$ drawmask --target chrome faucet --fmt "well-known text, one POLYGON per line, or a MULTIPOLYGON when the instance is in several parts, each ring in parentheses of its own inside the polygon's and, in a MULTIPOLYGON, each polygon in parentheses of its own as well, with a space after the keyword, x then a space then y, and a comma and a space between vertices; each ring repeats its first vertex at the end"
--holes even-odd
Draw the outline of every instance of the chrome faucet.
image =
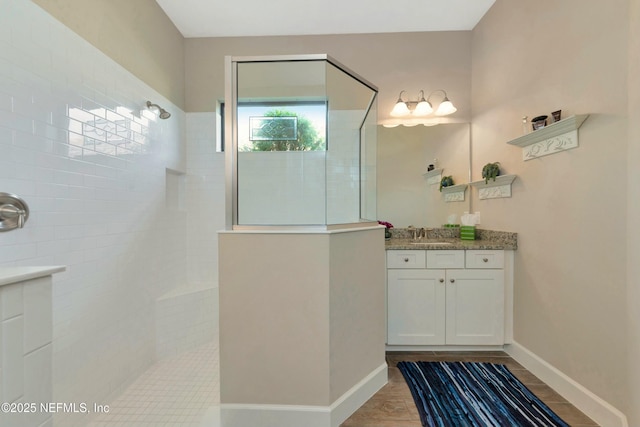
POLYGON ((411 235, 413 240, 420 239, 424 237, 426 237, 427 232, 425 228, 415 228, 411 225, 407 228, 411 231, 411 235))

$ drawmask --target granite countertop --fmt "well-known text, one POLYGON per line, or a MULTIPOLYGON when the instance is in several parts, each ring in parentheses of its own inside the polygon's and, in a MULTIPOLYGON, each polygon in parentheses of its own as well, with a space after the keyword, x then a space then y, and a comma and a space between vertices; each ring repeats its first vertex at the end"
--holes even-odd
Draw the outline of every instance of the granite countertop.
POLYGON ((476 240, 461 240, 459 237, 459 230, 437 229, 429 229, 426 237, 416 239, 412 239, 409 233, 405 229, 401 229, 394 232, 392 229, 392 238, 385 241, 385 249, 390 250, 503 250, 517 250, 517 233, 476 229, 476 240))

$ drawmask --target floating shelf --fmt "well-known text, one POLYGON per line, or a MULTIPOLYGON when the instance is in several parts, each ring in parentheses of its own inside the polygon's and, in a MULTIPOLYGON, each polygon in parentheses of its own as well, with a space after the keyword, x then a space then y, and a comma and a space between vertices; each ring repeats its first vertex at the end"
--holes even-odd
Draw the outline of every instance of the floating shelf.
POLYGON ((443 187, 441 191, 444 197, 444 202, 456 202, 465 200, 465 192, 468 185, 466 184, 461 184, 445 187, 443 187))
POLYGON ((505 175, 503 176, 497 176, 495 180, 489 179, 488 183, 485 183, 485 180, 471 182, 471 185, 479 189, 479 199, 484 200, 482 199, 502 198, 511 197, 511 185, 517 175, 505 175))
POLYGON ((439 184, 442 178, 442 175, 443 169, 434 169, 423 174, 423 175, 427 181, 427 183, 432 185, 437 184, 439 184))
POLYGON ((523 148, 523 160, 529 160, 578 147, 578 129, 590 115, 574 115, 512 140, 507 142, 509 144, 519 146, 523 148))

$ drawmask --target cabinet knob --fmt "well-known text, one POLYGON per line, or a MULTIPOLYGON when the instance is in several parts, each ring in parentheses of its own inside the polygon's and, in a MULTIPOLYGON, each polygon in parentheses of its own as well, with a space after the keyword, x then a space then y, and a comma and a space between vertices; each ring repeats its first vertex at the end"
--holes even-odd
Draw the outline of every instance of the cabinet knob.
POLYGON ((405 256, 404 261, 405 262, 409 262, 409 258, 406 258, 405 256))
POLYGON ((488 262, 488 257, 487 259, 486 257, 481 260, 486 263, 488 262))
POLYGON ((440 278, 439 281, 441 283, 442 283, 446 280, 444 278, 440 278))
POLYGON ((450 281, 450 283, 455 283, 455 279, 453 278, 451 278, 450 281))

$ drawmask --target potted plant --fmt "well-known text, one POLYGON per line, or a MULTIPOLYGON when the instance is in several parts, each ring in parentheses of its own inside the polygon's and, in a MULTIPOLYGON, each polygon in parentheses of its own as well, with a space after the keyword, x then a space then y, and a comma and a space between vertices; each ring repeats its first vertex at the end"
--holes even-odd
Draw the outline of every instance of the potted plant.
POLYGON ((452 176, 445 176, 441 178, 439 190, 442 191, 442 188, 444 187, 453 186, 454 184, 454 180, 453 182, 452 176))
POLYGON ((391 238, 391 234, 390 229, 394 227, 393 226, 390 222, 382 221, 378 221, 379 224, 385 226, 385 239, 389 239, 391 238))
POLYGON ((487 184, 490 178, 491 179, 495 182, 496 177, 500 175, 499 162, 495 162, 493 163, 488 163, 483 167, 482 172, 482 176, 485 180, 485 184, 487 184))

